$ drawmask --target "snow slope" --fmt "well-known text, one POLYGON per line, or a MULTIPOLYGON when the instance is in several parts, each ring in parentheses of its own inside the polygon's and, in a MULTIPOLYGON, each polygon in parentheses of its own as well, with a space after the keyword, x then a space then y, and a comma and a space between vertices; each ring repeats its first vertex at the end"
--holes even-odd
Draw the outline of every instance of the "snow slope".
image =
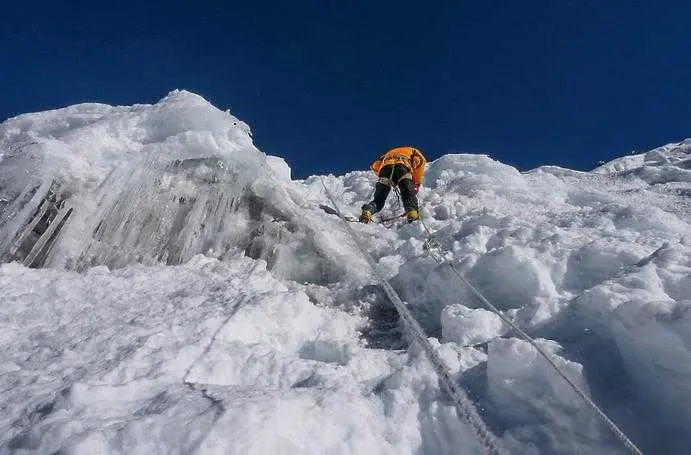
MULTIPOLYGON (((90 104, 16 117, 0 125, 0 306, 0 454, 295 453, 482 454, 482 446, 441 389, 436 374, 418 347, 409 343, 392 308, 340 220, 319 207, 329 204, 319 176, 293 182, 283 159, 265 156, 252 145, 248 126, 194 94, 174 91, 157 104, 118 107, 90 104)), ((448 264, 439 266, 424 250, 428 235, 423 225, 351 225, 427 333, 457 383, 468 391, 486 423, 509 453, 627 453, 623 447, 527 343, 518 339, 450 273, 451 262, 480 290, 556 358, 560 365, 646 453, 687 454, 691 421, 691 337, 691 233, 689 140, 654 150, 642 158, 626 157, 587 173, 547 166, 525 173, 481 155, 447 155, 430 164, 420 196, 426 223, 448 264)), ((370 172, 322 177, 345 211, 355 213, 370 196, 375 178, 370 172)), ((401 211, 392 197, 384 215, 401 211)))

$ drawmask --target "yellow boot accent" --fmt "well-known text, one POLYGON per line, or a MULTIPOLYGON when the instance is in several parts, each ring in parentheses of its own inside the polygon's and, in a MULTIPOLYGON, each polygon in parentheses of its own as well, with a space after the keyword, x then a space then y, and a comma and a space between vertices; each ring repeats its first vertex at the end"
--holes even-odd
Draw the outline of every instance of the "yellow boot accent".
POLYGON ((411 222, 418 221, 420 217, 419 218, 419 214, 417 210, 411 210, 406 213, 406 214, 408 222, 411 222))
POLYGON ((363 223, 369 223, 374 221, 374 216, 372 212, 368 210, 363 210, 359 218, 359 221, 363 223))

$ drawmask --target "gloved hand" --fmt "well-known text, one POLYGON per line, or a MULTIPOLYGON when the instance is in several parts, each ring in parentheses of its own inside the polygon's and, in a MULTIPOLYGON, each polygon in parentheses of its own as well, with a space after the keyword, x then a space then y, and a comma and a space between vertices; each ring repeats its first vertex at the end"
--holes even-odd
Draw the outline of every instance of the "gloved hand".
POLYGON ((414 184, 414 193, 417 195, 419 191, 420 187, 420 184, 416 184, 418 183, 414 184))

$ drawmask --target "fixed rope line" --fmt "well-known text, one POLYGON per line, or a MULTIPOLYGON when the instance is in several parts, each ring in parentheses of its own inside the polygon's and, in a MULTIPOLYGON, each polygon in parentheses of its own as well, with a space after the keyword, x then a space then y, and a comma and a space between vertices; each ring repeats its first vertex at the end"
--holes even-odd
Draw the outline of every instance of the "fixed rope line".
MULTIPOLYGON (((630 452, 637 455, 643 455, 643 453, 626 435, 587 395, 584 390, 569 377, 556 363, 548 353, 541 347, 537 343, 534 339, 507 317, 496 307, 474 286, 461 274, 453 263, 449 262, 450 268, 464 285, 466 285, 481 302, 522 338, 533 346, 538 352, 567 383, 576 393, 593 411, 630 452)), ((430 251, 432 258, 442 266, 445 262, 441 256, 430 251)), ((429 240, 431 240, 431 233, 426 225, 422 223, 429 236, 429 240)))
POLYGON ((489 430, 465 392, 455 382, 452 378, 448 367, 431 345, 422 328, 395 291, 378 269, 373 258, 363 245, 351 226, 345 219, 336 202, 329 191, 322 176, 321 181, 327 196, 334 207, 352 239, 374 272, 378 282, 394 306, 409 332, 423 349, 438 376, 443 387, 452 399, 458 410, 468 423, 488 454, 502 454, 506 453, 499 445, 493 433, 489 430))
POLYGON ((386 223, 397 220, 397 219, 402 218, 406 216, 406 214, 405 212, 398 215, 394 215, 387 218, 383 217, 380 218, 380 223, 386 223))
POLYGON ((398 185, 392 185, 392 187, 394 190, 397 197, 396 200, 396 206, 394 210, 396 211, 402 208, 402 200, 399 188, 398 189, 398 185))
POLYGON ((210 351, 222 329, 226 326, 232 317, 236 314, 239 309, 245 302, 249 298, 243 292, 238 302, 234 304, 229 313, 219 325, 209 340, 204 349, 188 367, 184 374, 182 381, 186 386, 194 386, 193 382, 188 381, 188 378, 192 370, 200 360, 206 356, 210 351))

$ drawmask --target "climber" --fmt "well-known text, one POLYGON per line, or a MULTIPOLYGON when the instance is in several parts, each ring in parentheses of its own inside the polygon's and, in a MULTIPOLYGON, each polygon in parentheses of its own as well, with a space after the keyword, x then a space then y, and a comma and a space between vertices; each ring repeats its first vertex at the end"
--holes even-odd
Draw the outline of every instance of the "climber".
POLYGON ((359 221, 365 223, 374 221, 374 214, 382 209, 393 185, 398 186, 403 203, 406 216, 409 222, 417 221, 419 217, 419 208, 417 198, 417 193, 422 182, 426 163, 426 159, 418 149, 411 147, 399 147, 386 152, 372 164, 371 168, 379 178, 376 184, 373 200, 367 204, 363 205, 359 221))

